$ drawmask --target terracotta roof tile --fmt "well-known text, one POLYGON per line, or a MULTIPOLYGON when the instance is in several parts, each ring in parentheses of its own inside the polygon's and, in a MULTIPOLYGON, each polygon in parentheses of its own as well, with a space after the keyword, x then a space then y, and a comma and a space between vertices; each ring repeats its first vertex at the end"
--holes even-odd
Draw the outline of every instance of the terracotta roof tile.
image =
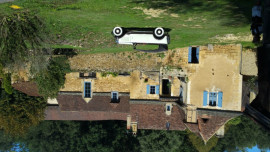
POLYGON ((185 130, 186 128, 183 122, 184 116, 184 112, 177 106, 173 106, 172 113, 171 115, 166 115, 165 110, 165 103, 163 104, 131 104, 130 107, 130 112, 132 117, 132 121, 136 121, 137 119, 138 125, 138 129, 149 129, 162 130, 166 130, 166 123, 169 122, 170 124, 170 130, 185 130))
POLYGON ((218 130, 221 127, 227 123, 227 121, 228 121, 234 117, 230 117, 214 116, 210 116, 210 118, 209 119, 205 121, 199 116, 198 117, 198 124, 200 129, 199 132, 200 130, 200 135, 201 135, 204 141, 208 141, 218 130))
POLYGON ((109 96, 93 96, 93 98, 87 103, 82 97, 82 95, 63 95, 59 94, 57 98, 58 103, 60 107, 61 111, 99 111, 114 112, 118 112, 129 113, 130 108, 129 101, 129 96, 119 96, 120 100, 120 102, 111 104, 111 97, 109 96))
POLYGON ((57 106, 48 106, 45 112, 46 115, 45 120, 78 120, 82 121, 85 120, 93 120, 91 121, 100 120, 126 120, 128 113, 119 112, 115 112, 97 111, 61 111, 59 107, 57 106))

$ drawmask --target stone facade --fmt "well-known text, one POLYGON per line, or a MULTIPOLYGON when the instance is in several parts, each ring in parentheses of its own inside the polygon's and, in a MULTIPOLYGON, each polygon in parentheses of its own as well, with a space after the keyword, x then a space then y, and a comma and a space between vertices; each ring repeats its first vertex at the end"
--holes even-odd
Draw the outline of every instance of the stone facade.
MULTIPOLYGON (((60 91, 76 91, 83 92, 83 82, 88 81, 92 82, 92 92, 110 92, 114 91, 130 93, 130 99, 138 99, 159 100, 161 94, 163 96, 162 87, 163 78, 169 80, 170 95, 165 95, 172 97, 179 97, 181 88, 182 87, 183 98, 185 104, 195 106, 199 108, 203 108, 241 111, 242 75, 240 74, 241 68, 241 52, 242 50, 241 45, 219 45, 210 47, 202 46, 199 47, 199 63, 188 63, 189 48, 176 49, 167 51, 164 58, 159 57, 152 54, 148 62, 145 58, 141 60, 145 62, 146 69, 151 69, 148 63, 152 63, 153 70, 160 64, 159 70, 143 71, 136 70, 131 72, 129 76, 118 76, 114 77, 111 75, 103 76, 98 72, 95 79, 85 79, 79 78, 79 72, 70 73, 66 75, 66 82, 65 87, 60 91), (203 91, 214 92, 223 91, 223 98, 222 107, 203 106, 203 91), (147 94, 147 85, 160 86, 159 94, 147 94)), ((116 60, 115 56, 120 57, 120 54, 116 55, 109 55, 105 56, 106 60, 98 60, 92 57, 89 61, 94 63, 96 61, 101 63, 109 61, 112 62, 116 60)), ((136 64, 140 67, 142 65, 137 63, 137 59, 133 59, 133 61, 126 61, 126 57, 121 57, 128 64, 122 65, 124 70, 126 65, 136 64)), ((109 67, 104 64, 103 69, 112 69, 114 65, 119 67, 115 67, 116 71, 121 67, 120 64, 111 64, 109 67)), ((71 63, 72 63, 76 60, 70 59, 71 63)), ((134 56, 127 58, 135 58, 134 56)), ((117 63, 121 61, 118 59, 117 63)), ((81 58, 79 56, 75 58, 81 58)), ((97 62, 97 68, 99 68, 97 62)))

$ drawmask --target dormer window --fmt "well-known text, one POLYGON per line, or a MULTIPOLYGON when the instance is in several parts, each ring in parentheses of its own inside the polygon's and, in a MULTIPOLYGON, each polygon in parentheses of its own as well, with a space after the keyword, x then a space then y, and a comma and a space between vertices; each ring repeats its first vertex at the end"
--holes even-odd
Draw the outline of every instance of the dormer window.
POLYGON ((165 109, 166 107, 166 115, 171 115, 172 109, 172 104, 171 103, 167 103, 165 109))
POLYGON ((84 82, 84 98, 91 98, 91 82, 84 82))
POLYGON ((171 111, 171 109, 170 105, 167 105, 167 111, 171 111))
POLYGON ((111 102, 119 102, 119 99, 118 92, 115 92, 115 91, 111 93, 111 102))

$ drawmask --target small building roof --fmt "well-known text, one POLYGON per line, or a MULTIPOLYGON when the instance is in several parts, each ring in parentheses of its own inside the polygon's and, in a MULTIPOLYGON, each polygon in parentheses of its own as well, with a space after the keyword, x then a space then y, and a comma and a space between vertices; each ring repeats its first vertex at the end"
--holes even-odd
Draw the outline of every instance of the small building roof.
POLYGON ((41 96, 38 91, 38 88, 35 82, 25 81, 22 81, 12 84, 12 87, 17 90, 26 94, 30 96, 41 96))

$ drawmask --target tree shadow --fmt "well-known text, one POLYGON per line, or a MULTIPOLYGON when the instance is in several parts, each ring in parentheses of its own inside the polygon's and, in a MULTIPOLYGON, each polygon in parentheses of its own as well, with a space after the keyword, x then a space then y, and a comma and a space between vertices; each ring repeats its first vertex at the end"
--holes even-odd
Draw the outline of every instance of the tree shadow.
POLYGON ((254 1, 238 0, 237 1, 233 0, 221 1, 223 0, 210 0, 206 1, 194 0, 132 0, 131 4, 132 3, 138 4, 142 4, 148 9, 152 8, 153 9, 165 9, 169 11, 167 12, 181 14, 194 13, 199 14, 203 12, 210 12, 211 16, 215 17, 220 19, 222 25, 225 26, 239 26, 245 24, 250 23, 251 17, 251 11, 253 4, 254 6, 254 1))
POLYGON ((66 55, 68 57, 72 57, 78 54, 75 49, 69 48, 57 48, 53 50, 53 55, 66 55))

